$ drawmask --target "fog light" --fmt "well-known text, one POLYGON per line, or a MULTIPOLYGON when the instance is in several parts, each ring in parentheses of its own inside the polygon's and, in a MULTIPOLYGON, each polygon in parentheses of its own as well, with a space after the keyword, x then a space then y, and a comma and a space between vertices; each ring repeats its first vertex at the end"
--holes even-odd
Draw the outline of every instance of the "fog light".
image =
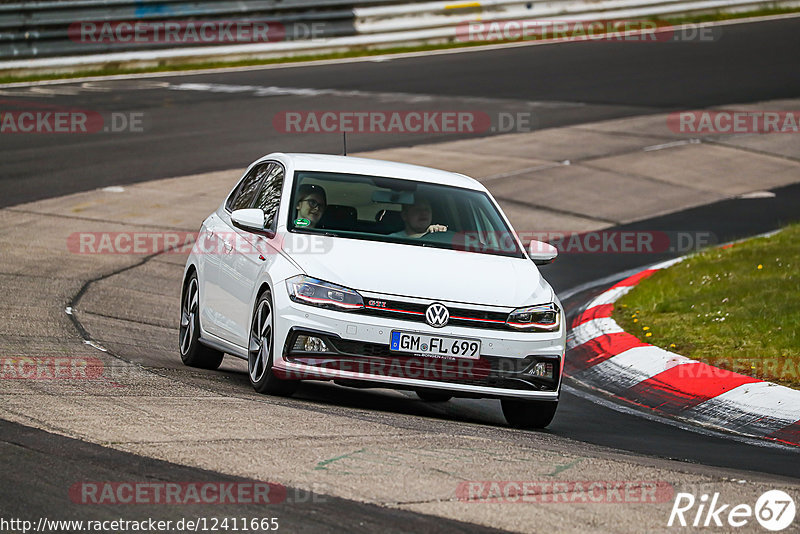
POLYGON ((527 373, 535 377, 542 378, 553 379, 553 363, 545 362, 537 362, 527 373))
POLYGON ((297 339, 294 345, 294 350, 299 350, 309 352, 328 352, 329 350, 325 342, 320 338, 313 336, 300 335, 297 339))

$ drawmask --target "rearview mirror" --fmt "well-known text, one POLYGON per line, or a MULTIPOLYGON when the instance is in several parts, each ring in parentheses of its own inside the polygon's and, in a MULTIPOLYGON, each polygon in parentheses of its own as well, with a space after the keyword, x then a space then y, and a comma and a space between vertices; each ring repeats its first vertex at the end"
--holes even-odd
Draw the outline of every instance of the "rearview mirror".
POLYGON ((372 202, 377 203, 385 203, 409 205, 414 204, 414 193, 407 191, 377 190, 372 193, 372 202))
POLYGON ((552 263, 556 258, 558 254, 558 249, 548 243, 532 240, 529 246, 529 255, 530 257, 536 265, 546 265, 552 263))
POLYGON ((231 213, 231 220, 234 225, 245 230, 265 233, 265 218, 264 213, 261 209, 255 208, 253 209, 242 209, 236 210, 231 213))

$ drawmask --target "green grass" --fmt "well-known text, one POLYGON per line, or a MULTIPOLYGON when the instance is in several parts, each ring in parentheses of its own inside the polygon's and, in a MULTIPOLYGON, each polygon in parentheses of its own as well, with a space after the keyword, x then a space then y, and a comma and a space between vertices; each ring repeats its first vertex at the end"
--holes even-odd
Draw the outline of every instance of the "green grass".
MULTIPOLYGON (((394 54, 483 46, 490 44, 517 43, 518 39, 513 41, 467 42, 452 42, 448 43, 374 49, 361 48, 339 53, 314 54, 265 59, 250 59, 235 61, 222 61, 171 63, 145 68, 128 68, 117 66, 109 66, 104 68, 81 70, 69 73, 37 74, 17 76, 0 75, 0 84, 7 83, 76 78, 90 76, 104 76, 160 72, 176 72, 189 70, 268 65, 275 64, 364 57, 394 54)), ((659 23, 674 25, 767 16, 794 13, 800 13, 799 8, 767 8, 757 10, 735 13, 718 12, 681 17, 653 18, 648 19, 659 23)))
POLYGON ((644 341, 714 366, 800 389, 800 224, 793 224, 772 237, 752 239, 725 249, 711 249, 693 256, 644 280, 616 303, 613 316, 623 329, 644 341))

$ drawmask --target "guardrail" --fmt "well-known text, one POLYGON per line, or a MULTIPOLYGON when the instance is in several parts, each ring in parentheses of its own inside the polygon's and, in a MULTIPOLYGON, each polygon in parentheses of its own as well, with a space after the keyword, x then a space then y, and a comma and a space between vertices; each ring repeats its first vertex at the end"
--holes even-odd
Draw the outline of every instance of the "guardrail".
MULTIPOLYGON (((290 30, 315 22, 323 22, 318 25, 318 37, 329 37, 355 34, 353 7, 360 0, 241 0, 237 1, 215 0, 199 1, 171 0, 73 0, 61 2, 29 2, 17 4, 0 4, 0 59, 36 57, 152 49, 174 47, 175 43, 141 42, 85 42, 75 39, 70 29, 81 22, 107 23, 168 21, 172 20, 220 22, 233 20, 244 22, 266 21, 283 26, 289 35, 304 35, 299 31, 290 30)), ((397 0, 370 0, 371 4, 393 1, 397 0)))
POLYGON ((446 28, 473 21, 487 22, 505 20, 557 19, 581 20, 608 18, 620 19, 659 15, 667 15, 705 11, 756 8, 775 4, 774 0, 767 2, 759 0, 710 0, 696 1, 674 0, 562 0, 543 2, 533 2, 522 0, 487 0, 476 2, 454 0, 411 4, 354 8, 356 19, 355 27, 359 33, 379 33, 430 28, 446 28))
POLYGON ((97 69, 110 64, 134 67, 177 63, 316 54, 360 48, 372 48, 456 41, 458 26, 477 21, 486 22, 509 20, 569 20, 626 19, 720 11, 742 11, 774 6, 800 7, 800 0, 553 0, 541 2, 522 0, 461 0, 426 2, 390 0, 207 0, 68 0, 60 1, 0 4, 0 73, 15 74, 36 71, 60 71, 97 69), (180 21, 181 28, 207 23, 218 27, 231 22, 241 25, 267 24, 269 28, 266 39, 250 39, 246 44, 237 39, 212 42, 201 39, 180 43, 167 39, 95 39, 82 38, 80 23, 93 23, 98 28, 126 29, 128 36, 135 33, 134 27, 147 26, 152 30, 171 21, 180 21))

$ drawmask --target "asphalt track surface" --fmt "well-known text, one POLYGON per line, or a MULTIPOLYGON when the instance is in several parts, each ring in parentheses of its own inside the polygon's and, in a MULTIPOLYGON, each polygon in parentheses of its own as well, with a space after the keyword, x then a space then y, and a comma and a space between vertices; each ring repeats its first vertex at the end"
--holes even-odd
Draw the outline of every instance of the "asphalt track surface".
MULTIPOLYGON (((208 505, 174 507, 159 505, 139 505, 130 513, 115 505, 88 505, 72 502, 64 490, 78 480, 145 480, 158 482, 205 481, 224 483, 247 480, 126 453, 0 420, 0 453, 3 459, 4 484, 0 488, 0 511, 3 517, 77 519, 99 520, 155 518, 165 520, 208 516, 208 505)), ((579 395, 564 390, 555 421, 543 432, 639 455, 730 469, 730 477, 748 478, 762 472, 778 479, 800 479, 800 464, 797 449, 765 447, 739 442, 723 434, 709 435, 622 412, 607 405, 629 407, 601 397, 605 405, 579 395)), ((215 517, 262 517, 266 514, 280 518, 282 528, 290 532, 481 532, 492 532, 485 527, 326 496, 316 496, 287 488, 287 502, 273 505, 213 505, 215 517)), ((415 402, 366 390, 348 389, 312 382, 303 384, 291 402, 297 407, 299 401, 312 418, 369 406, 376 416, 388 423, 393 414, 417 416, 413 428, 424 428, 442 419, 480 426, 487 432, 509 433, 496 402, 454 400, 442 405, 415 402)), ((799 218, 800 184, 774 190, 774 198, 729 200, 616 228, 634 230, 712 231, 720 243, 773 229, 799 218)), ((601 278, 660 261, 676 255, 575 254, 562 256, 552 265, 542 269, 559 292, 601 278)), ((215 381, 223 380, 249 390, 246 374, 211 372, 202 377, 180 378, 212 388, 215 381)), ((578 293, 564 302, 569 314, 608 284, 578 293)), ((136 360, 147 367, 183 369, 177 357, 168 360, 136 360)), ((569 379, 564 384, 576 387, 569 379)))
MULTIPOLYGON (((177 91, 163 88, 126 90, 124 86, 106 91, 82 91, 43 98, 7 90, 0 98, 22 107, 34 103, 104 111, 146 111, 151 121, 144 134, 73 136, 18 135, 2 138, 3 173, 0 179, 0 205, 4 206, 98 187, 238 167, 273 149, 338 152, 340 140, 324 136, 289 136, 274 132, 269 123, 274 113, 288 109, 413 109, 418 103, 406 96, 393 99, 388 93, 420 94, 446 98, 463 110, 474 104, 490 111, 536 109, 540 127, 582 123, 606 118, 800 95, 796 53, 800 45, 797 19, 725 27, 721 39, 715 43, 653 44, 572 43, 360 63, 158 78, 159 82, 291 87, 361 91, 383 95, 274 96, 262 98, 246 92, 177 91)), ((800 479, 800 464, 795 450, 760 447, 694 432, 620 412, 565 392, 555 420, 546 432, 634 453, 728 468, 743 476, 752 471, 800 479)), ((3 422, 0 443, 3 452, 5 485, 0 495, 4 515, 41 515, 70 506, 52 473, 67 479, 122 479, 136 465, 167 480, 203 480, 203 472, 115 451, 3 422)), ((624 226, 633 229, 712 231, 721 242, 763 232, 800 218, 800 185, 777 189, 775 198, 731 200, 624 226)), ((478 530, 482 528, 334 499, 310 512, 306 503, 299 517, 288 503, 278 515, 299 530, 330 531, 353 526, 352 518, 364 517, 364 531, 373 531, 396 522, 417 521, 415 531, 478 530)), ((324 411, 325 404, 362 407, 366 396, 377 411, 419 414, 421 426, 427 418, 449 418, 504 428, 498 407, 462 408, 457 401, 443 409, 357 391, 342 395, 342 390, 311 384, 302 387, 297 397, 317 402, 316 410, 324 411)), ((664 259, 670 255, 591 255, 565 255, 543 272, 559 292, 617 273, 664 259)), ((412 141, 394 136, 365 134, 351 141, 351 151, 401 146, 412 141)), ((414 143, 453 139, 453 136, 414 137, 414 143)), ((588 298, 583 293, 566 302, 569 308, 588 298)))
MULTIPOLYGON (((800 46, 799 18, 789 18, 753 24, 735 24, 716 27, 714 42, 652 43, 578 42, 506 48, 450 54, 428 54, 406 59, 370 60, 331 65, 293 67, 97 83, 81 90, 81 84, 46 86, 44 93, 0 88, 0 105, 4 109, 83 109, 102 113, 119 112, 143 113, 145 130, 141 133, 62 135, 15 134, 2 137, 3 172, 0 178, 0 207, 107 186, 241 167, 260 156, 273 151, 341 153, 340 134, 285 134, 273 129, 272 120, 278 112, 290 110, 476 110, 490 114, 531 112, 537 129, 634 115, 791 97, 800 95, 800 74, 796 56, 800 46), (263 96, 242 87, 262 88, 269 87, 329 90, 327 94, 305 96, 294 93, 263 96), (189 84, 220 84, 217 90, 178 90, 174 87, 189 84), (171 88, 143 89, 144 84, 165 83, 171 88), (348 95, 346 91, 361 91, 358 96, 348 95)), ((354 134, 347 139, 350 152, 451 140, 475 135, 428 134, 354 134)))
POLYGON ((286 493, 273 504, 215 504, 212 511, 208 504, 191 504, 179 506, 166 506, 162 504, 138 505, 134 511, 122 511, 119 505, 85 504, 71 500, 63 489, 72 485, 78 472, 85 480, 118 480, 122 474, 130 479, 141 479, 144 473, 151 483, 180 483, 190 480, 199 484, 207 483, 220 484, 258 482, 143 457, 37 430, 18 424, 0 420, 0 449, 5 462, 13 462, 16 468, 4 476, 4 483, 0 488, 0 510, 3 516, 25 519, 44 517, 55 520, 88 519, 99 521, 123 519, 140 521, 147 516, 160 521, 217 517, 278 518, 280 531, 310 533, 349 532, 430 532, 457 533, 466 531, 491 533, 499 530, 427 515, 409 512, 286 488, 286 493))

